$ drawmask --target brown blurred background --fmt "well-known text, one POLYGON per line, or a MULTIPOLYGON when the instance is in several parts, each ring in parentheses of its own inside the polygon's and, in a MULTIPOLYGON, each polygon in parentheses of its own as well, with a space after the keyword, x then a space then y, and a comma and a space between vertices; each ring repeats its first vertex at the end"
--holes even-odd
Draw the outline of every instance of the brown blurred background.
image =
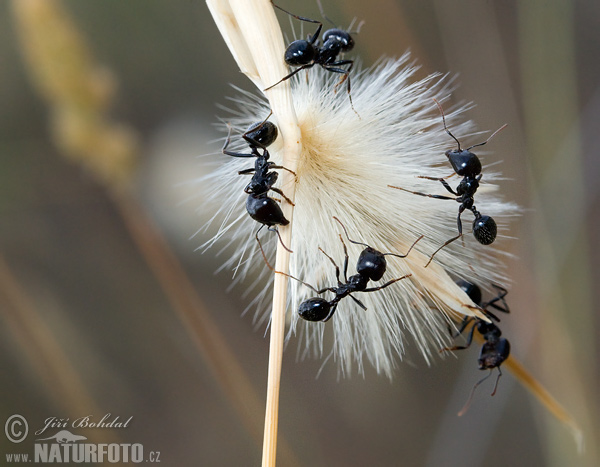
MULTIPOLYGON (((600 157, 600 3, 592 0, 384 0, 373 2, 323 0, 327 15, 343 26, 355 17, 365 21, 353 53, 369 65, 381 55, 399 56, 409 47, 422 66, 421 77, 435 71, 460 74, 453 102, 472 101, 478 105, 466 115, 483 130, 510 124, 496 139, 486 162, 498 160, 506 179, 500 182, 503 196, 524 208, 501 247, 515 256, 507 260, 512 315, 504 319, 502 329, 513 345, 513 352, 575 417, 585 431, 587 451, 580 457, 569 431, 555 420, 506 372, 493 399, 490 384, 481 387, 467 415, 455 417, 481 373, 477 368, 477 346, 428 367, 419 359, 400 364, 392 383, 368 368, 365 375, 339 381, 335 364, 329 361, 317 378, 322 361, 296 359, 296 342, 292 339, 284 357, 279 432, 284 440, 279 465, 357 466, 380 465, 477 466, 598 465, 598 315, 600 255, 595 245, 600 236, 600 157)), ((89 430, 91 441, 108 436, 161 453, 162 466, 257 465, 261 457, 262 406, 233 402, 223 376, 208 361, 221 351, 200 352, 187 323, 182 321, 131 237, 117 205, 97 178, 62 156, 50 138, 48 104, 34 89, 20 50, 11 2, 0 2, 0 214, 0 340, 1 389, 0 421, 18 412, 38 428, 47 417, 72 418, 109 413, 133 419, 127 430, 89 430)), ((227 292, 232 277, 229 270, 214 274, 224 259, 215 257, 218 247, 203 254, 195 250, 208 237, 195 234, 209 216, 192 180, 209 171, 203 154, 219 152, 215 105, 234 93, 228 83, 252 90, 250 82, 239 73, 202 0, 64 1, 64 5, 88 43, 96 61, 110 68, 119 85, 110 116, 135 130, 141 140, 140 163, 135 173, 135 193, 167 238, 201 298, 205 312, 214 321, 261 402, 265 390, 268 347, 264 326, 254 325, 251 312, 240 316, 253 297, 244 295, 244 283, 227 292)), ((315 3, 287 0, 280 5, 300 15, 320 18, 315 3)), ((32 435, 18 446, 1 436, 0 453, 32 452, 32 435)), ((291 32, 287 17, 280 15, 284 31, 291 32)))

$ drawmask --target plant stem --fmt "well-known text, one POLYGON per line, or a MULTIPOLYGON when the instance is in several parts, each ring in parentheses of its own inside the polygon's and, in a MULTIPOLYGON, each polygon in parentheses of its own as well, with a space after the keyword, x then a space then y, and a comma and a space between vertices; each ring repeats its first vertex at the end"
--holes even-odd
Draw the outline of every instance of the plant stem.
MULTIPOLYGON (((281 31, 270 0, 206 0, 218 27, 240 68, 261 90, 277 82, 288 73, 283 58, 285 49, 281 31)), ((285 319, 287 299, 287 278, 280 274, 275 274, 271 328, 267 395, 263 444, 263 466, 274 466, 276 460, 279 395, 285 327, 285 319)), ((293 104, 289 81, 284 81, 266 93, 283 141, 283 165, 292 171, 296 172, 301 151, 301 135, 293 104)), ((285 216, 290 222, 288 226, 280 226, 281 241, 286 245, 291 246, 293 215, 293 206, 288 203, 282 203, 282 209, 285 216)), ((289 272, 289 252, 285 250, 279 241, 275 265, 277 271, 289 272)), ((282 171, 282 189, 293 202, 295 196, 295 177, 287 171, 282 171)))
POLYGON ((580 453, 583 453, 584 445, 583 433, 580 427, 571 415, 546 389, 542 384, 538 382, 520 362, 511 356, 504 363, 504 367, 509 370, 522 385, 526 387, 539 402, 558 420, 569 428, 572 433, 580 453))

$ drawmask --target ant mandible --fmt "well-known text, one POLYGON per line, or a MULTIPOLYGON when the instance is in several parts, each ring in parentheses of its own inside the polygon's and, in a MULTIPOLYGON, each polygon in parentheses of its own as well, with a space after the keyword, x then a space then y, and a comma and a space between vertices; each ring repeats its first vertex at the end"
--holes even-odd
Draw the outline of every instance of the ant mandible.
POLYGON ((374 292, 386 288, 394 283, 411 276, 410 274, 391 280, 380 286, 367 288, 368 281, 379 281, 387 270, 387 262, 384 256, 395 256, 401 258, 405 258, 416 244, 423 236, 419 237, 411 246, 405 255, 401 255, 393 253, 382 253, 366 244, 350 239, 346 228, 337 217, 333 217, 342 227, 349 242, 360 245, 365 247, 359 257, 356 268, 357 274, 347 277, 349 258, 346 244, 340 234, 340 240, 343 246, 345 258, 343 268, 344 283, 340 278, 340 268, 330 256, 319 247, 320 251, 331 261, 336 271, 337 287, 326 287, 319 290, 307 283, 288 274, 274 270, 268 262, 263 251, 263 256, 269 268, 275 272, 294 279, 310 288, 318 295, 322 294, 327 291, 333 292, 336 296, 329 301, 321 297, 315 297, 307 299, 299 305, 298 312, 303 319, 314 322, 327 322, 334 314, 338 304, 344 297, 349 297, 363 309, 367 310, 366 306, 359 300, 351 294, 355 292, 374 292))
POLYGON ((439 199, 454 200, 460 203, 457 219, 458 235, 447 241, 432 254, 425 267, 429 265, 439 251, 462 236, 462 226, 461 215, 467 209, 471 211, 475 218, 473 222, 473 235, 480 244, 487 245, 493 243, 497 235, 497 225, 493 218, 479 212, 474 204, 474 197, 482 177, 482 166, 478 157, 470 151, 472 148, 485 145, 498 133, 505 128, 506 124, 494 132, 486 141, 473 145, 466 149, 462 149, 459 140, 447 129, 444 112, 439 102, 434 99, 441 112, 445 131, 457 142, 458 148, 446 151, 446 155, 456 174, 463 177, 454 191, 444 178, 439 178, 423 176, 418 177, 440 182, 454 197, 429 194, 407 190, 403 188, 390 185, 387 186, 422 196, 439 199))
MULTIPOLYGON (((323 46, 318 40, 323 24, 319 21, 296 15, 280 7, 272 2, 273 6, 299 20, 318 24, 317 31, 306 40, 295 40, 288 45, 284 56, 286 64, 297 68, 279 81, 265 89, 266 91, 295 75, 302 70, 318 65, 330 72, 344 75, 337 84, 336 88, 346 81, 347 85, 347 92, 351 106, 355 112, 351 95, 351 83, 349 74, 354 64, 354 60, 338 60, 338 55, 352 50, 354 46, 354 41, 349 32, 335 27, 326 31, 322 36, 323 46), (347 70, 340 67, 348 65, 347 70)), ((324 13, 320 0, 316 0, 322 16, 328 21, 334 24, 324 13)), ((356 33, 360 30, 361 22, 356 33)))
POLYGON ((268 190, 274 191, 279 194, 289 203, 294 204, 280 189, 273 186, 278 178, 278 173, 271 169, 284 169, 296 176, 293 171, 269 161, 270 155, 267 149, 276 139, 278 134, 277 127, 271 122, 267 121, 271 114, 263 121, 252 124, 241 137, 248 143, 251 153, 239 153, 226 150, 230 143, 231 127, 221 153, 234 157, 256 157, 255 167, 239 171, 239 175, 252 175, 252 179, 243 190, 249 195, 246 202, 246 209, 251 218, 262 224, 256 233, 257 241, 260 230, 265 226, 270 230, 275 231, 279 237, 279 232, 272 226, 279 225, 288 225, 289 221, 285 217, 278 203, 268 196, 268 190), (262 155, 258 150, 262 148, 262 155))
MULTIPOLYGON (((481 349, 478 361, 480 371, 490 369, 489 374, 475 384, 465 405, 457 415, 462 416, 468 409, 476 389, 479 385, 490 377, 494 368, 498 369, 498 374, 492 395, 494 396, 502 373, 500 366, 508 357, 510 353, 510 344, 508 340, 501 337, 502 333, 499 327, 492 322, 486 322, 480 318, 466 317, 462 322, 457 332, 453 337, 457 337, 464 332, 467 327, 472 324, 465 346, 458 346, 442 349, 441 352, 468 349, 471 344, 476 329, 485 341, 481 349)), ((489 311, 490 307, 508 314, 510 309, 504 299, 508 292, 502 287, 492 284, 500 293, 488 302, 482 303, 482 292, 478 286, 464 280, 460 280, 456 283, 471 299, 475 304, 481 308, 486 316, 492 320, 499 322, 499 318, 489 311)))

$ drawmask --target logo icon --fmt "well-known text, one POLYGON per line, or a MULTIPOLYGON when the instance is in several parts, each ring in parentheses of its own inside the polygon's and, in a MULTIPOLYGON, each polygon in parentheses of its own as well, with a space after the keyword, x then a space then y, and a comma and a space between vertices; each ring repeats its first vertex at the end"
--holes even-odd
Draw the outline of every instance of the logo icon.
POLYGON ((8 440, 14 443, 19 443, 23 441, 27 436, 28 432, 28 424, 25 418, 18 414, 14 414, 8 418, 5 424, 5 434, 8 440))
POLYGON ((52 436, 47 438, 37 439, 35 441, 55 440, 57 443, 62 444, 74 443, 77 441, 86 440, 88 437, 78 435, 74 435, 67 430, 62 430, 52 436))

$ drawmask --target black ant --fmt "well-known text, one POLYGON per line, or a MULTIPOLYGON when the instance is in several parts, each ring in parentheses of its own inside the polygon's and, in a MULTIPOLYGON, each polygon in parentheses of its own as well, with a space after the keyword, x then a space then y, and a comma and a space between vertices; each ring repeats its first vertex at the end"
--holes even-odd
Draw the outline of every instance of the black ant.
MULTIPOLYGON (((351 84, 349 74, 354 65, 354 60, 338 60, 338 55, 352 50, 354 46, 354 41, 349 32, 335 27, 326 31, 322 36, 323 46, 318 40, 323 24, 319 21, 296 15, 280 7, 272 2, 273 6, 299 20, 318 24, 317 31, 305 40, 295 40, 288 45, 284 56, 286 64, 297 68, 279 81, 265 89, 266 91, 287 80, 302 70, 318 65, 330 72, 344 75, 335 88, 347 81, 347 91, 351 106, 354 110, 351 95, 351 84), (349 64, 347 70, 341 67, 349 64)), ((321 3, 317 0, 319 8, 323 17, 333 24, 325 15, 321 3)), ((360 31, 360 26, 356 32, 360 31)))
POLYGON ((262 122, 253 123, 242 136, 249 146, 251 153, 238 153, 226 150, 230 143, 231 127, 221 153, 231 156, 244 158, 251 157, 256 157, 255 167, 239 171, 239 175, 252 175, 252 179, 243 190, 249 195, 246 202, 246 208, 248 213, 253 219, 262 224, 256 233, 257 241, 260 230, 265 226, 270 230, 275 231, 279 237, 279 232, 272 226, 289 224, 276 200, 268 196, 268 190, 274 191, 279 194, 289 203, 293 205, 292 201, 279 189, 273 186, 278 178, 278 173, 271 169, 283 169, 295 175, 293 171, 269 161, 270 156, 267 147, 276 140, 278 133, 277 127, 271 122, 267 121, 271 114, 262 122), (262 148, 262 155, 258 150, 262 148))
MULTIPOLYGON (((499 373, 491 396, 495 395, 499 380, 502 375, 500 367, 510 354, 510 344, 508 340, 501 337, 502 332, 498 326, 492 322, 487 322, 480 318, 466 317, 462 322, 457 332, 453 337, 457 337, 464 332, 467 327, 472 324, 467 340, 466 345, 445 348, 440 351, 450 351, 461 350, 469 348, 472 342, 475 329, 479 332, 485 341, 481 349, 478 361, 480 371, 490 369, 489 374, 474 385, 470 396, 465 405, 457 415, 461 416, 468 410, 476 388, 491 375, 494 368, 498 368, 499 373)), ((485 314, 491 320, 499 322, 499 318, 489 311, 490 307, 508 314, 510 309, 504 299, 507 294, 507 290, 497 285, 492 284, 499 292, 498 296, 482 304, 482 292, 478 286, 464 280, 458 280, 457 284, 485 314)))
POLYGON ((422 176, 418 178, 440 181, 445 188, 456 197, 429 194, 407 190, 403 188, 389 185, 388 186, 422 196, 447 200, 454 200, 460 203, 457 220, 458 235, 447 241, 432 254, 425 267, 429 265, 435 255, 442 249, 462 236, 462 226, 461 215, 466 209, 471 210, 475 218, 473 222, 473 235, 480 244, 487 245, 493 243, 497 235, 497 225, 492 217, 481 214, 474 205, 474 197, 482 177, 482 166, 479 159, 470 149, 487 144, 496 134, 505 128, 506 124, 499 128, 484 142, 473 145, 466 149, 461 149, 460 142, 448 129, 446 125, 444 112, 438 101, 434 99, 441 112, 445 131, 458 143, 458 149, 449 150, 445 153, 456 174, 463 177, 454 191, 444 178, 422 176))
POLYGON ((401 258, 405 258, 416 244, 423 236, 419 237, 411 246, 405 255, 390 253, 382 253, 364 243, 350 239, 346 228, 338 218, 333 218, 341 225, 349 242, 364 246, 357 263, 357 274, 347 277, 349 258, 346 245, 340 234, 340 239, 343 245, 345 257, 343 271, 344 283, 340 279, 340 269, 333 259, 323 250, 319 247, 320 251, 329 259, 336 269, 337 287, 326 287, 319 290, 307 283, 288 274, 274 270, 265 258, 266 263, 273 271, 287 276, 305 285, 319 295, 327 291, 333 292, 336 296, 330 301, 320 297, 309 298, 299 305, 298 312, 303 319, 314 322, 327 322, 334 314, 338 304, 344 297, 349 297, 363 309, 367 310, 366 306, 351 294, 355 292, 374 292, 386 288, 394 283, 411 276, 411 273, 389 281, 378 287, 367 288, 368 282, 380 280, 386 271, 387 263, 385 256, 395 256, 401 258))

